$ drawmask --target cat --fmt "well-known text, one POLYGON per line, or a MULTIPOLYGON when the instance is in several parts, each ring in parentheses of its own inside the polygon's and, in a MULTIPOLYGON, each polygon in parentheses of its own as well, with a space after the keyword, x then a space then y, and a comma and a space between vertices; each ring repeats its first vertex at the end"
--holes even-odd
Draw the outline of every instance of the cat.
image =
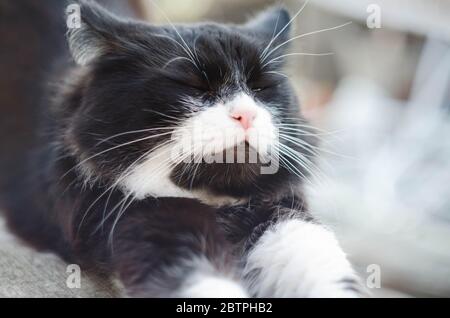
POLYGON ((95 2, 85 0, 76 2, 80 7, 82 25, 68 30, 67 41, 71 55, 63 71, 58 70, 51 99, 40 120, 41 135, 26 159, 27 175, 10 181, 6 199, 2 204, 11 228, 34 247, 55 252, 68 262, 80 264, 81 268, 118 278, 129 297, 359 297, 361 293, 358 278, 332 232, 314 220, 302 195, 302 185, 308 177, 313 160, 314 132, 301 116, 299 103, 289 79, 282 73, 293 18, 284 7, 270 8, 242 25, 207 23, 158 26, 139 21, 120 18, 95 2))

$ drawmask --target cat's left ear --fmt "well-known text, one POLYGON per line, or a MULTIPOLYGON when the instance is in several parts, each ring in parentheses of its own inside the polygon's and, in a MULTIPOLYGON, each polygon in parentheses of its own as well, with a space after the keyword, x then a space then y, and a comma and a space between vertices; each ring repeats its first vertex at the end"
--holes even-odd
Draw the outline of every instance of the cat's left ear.
POLYGON ((120 19, 92 0, 78 0, 74 3, 79 7, 79 12, 81 20, 81 24, 77 27, 69 28, 67 36, 70 49, 73 57, 77 64, 82 65, 87 65, 104 55, 116 52, 126 47, 127 32, 131 24, 120 19))
POLYGON ((251 20, 244 25, 245 28, 257 34, 267 37, 271 40, 274 36, 278 35, 277 41, 285 41, 289 39, 291 31, 291 16, 289 12, 286 8, 282 7, 273 7, 261 13, 251 20))

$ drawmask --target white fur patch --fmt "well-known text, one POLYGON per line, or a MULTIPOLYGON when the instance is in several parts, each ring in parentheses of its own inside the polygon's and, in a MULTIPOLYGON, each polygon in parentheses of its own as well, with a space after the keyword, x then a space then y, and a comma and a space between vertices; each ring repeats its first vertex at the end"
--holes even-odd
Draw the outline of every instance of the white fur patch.
POLYGON ((131 171, 120 183, 126 192, 130 193, 138 199, 144 199, 149 196, 158 197, 185 197, 189 198, 193 197, 186 191, 176 186, 170 179, 171 170, 172 170, 170 157, 174 146, 171 144, 162 147, 156 150, 147 157, 145 161, 135 167, 131 171))
POLYGON ((142 200, 148 197, 162 197, 185 198, 197 199, 205 204, 213 206, 220 206, 237 204, 242 202, 234 198, 223 196, 212 195, 203 191, 190 191, 180 188, 171 181, 170 177, 172 166, 170 160, 170 154, 173 149, 173 145, 167 145, 150 154, 144 162, 132 169, 130 173, 119 182, 125 192, 130 193, 138 200, 142 200))
POLYGON ((209 261, 203 258, 200 258, 192 261, 195 265, 195 272, 189 275, 177 295, 181 298, 247 298, 248 294, 245 290, 242 285, 216 270, 209 261))
POLYGON ((176 133, 179 144, 185 149, 190 149, 196 155, 220 153, 246 141, 260 154, 265 155, 274 143, 277 136, 270 112, 261 106, 251 97, 244 93, 240 93, 227 103, 219 103, 195 115, 186 121, 182 127, 180 127, 176 133), (254 113, 255 116, 250 129, 245 130, 239 122, 232 118, 232 113, 237 109, 246 109, 254 113))
POLYGON ((172 169, 178 164, 183 155, 177 157, 177 153, 192 154, 192 160, 198 160, 205 155, 210 155, 216 153, 221 153, 226 149, 232 148, 238 144, 246 141, 261 154, 265 155, 276 141, 276 130, 272 120, 272 115, 265 109, 256 103, 254 99, 242 92, 228 103, 219 103, 196 114, 190 118, 174 132, 171 143, 151 153, 143 162, 136 166, 119 182, 123 189, 138 199, 143 199, 147 197, 175 197, 194 198, 208 204, 219 205, 236 203, 236 199, 225 197, 216 198, 207 193, 196 191, 187 191, 176 186, 170 179, 172 169), (252 128, 246 131, 230 114, 237 107, 242 106, 252 110, 256 115, 252 123, 252 128))
POLYGON ((180 298, 248 298, 248 295, 245 291, 242 286, 232 280, 219 277, 197 275, 194 282, 190 285, 186 286, 180 293, 180 298))
POLYGON ((258 297, 307 297, 311 298, 320 297, 357 297, 356 293, 345 289, 343 284, 338 282, 343 279, 355 278, 353 270, 346 257, 333 234, 321 226, 296 219, 292 219, 281 223, 266 232, 249 255, 244 274, 259 272, 257 276, 249 282, 252 292, 258 297))

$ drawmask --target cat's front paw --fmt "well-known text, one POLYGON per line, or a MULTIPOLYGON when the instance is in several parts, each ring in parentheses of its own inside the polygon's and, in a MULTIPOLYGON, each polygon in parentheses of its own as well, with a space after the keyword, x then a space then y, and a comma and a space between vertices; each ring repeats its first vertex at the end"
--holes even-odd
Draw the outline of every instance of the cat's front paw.
POLYGON ((346 257, 333 233, 321 226, 313 223, 297 219, 282 221, 266 231, 247 256, 247 261, 244 272, 250 290, 258 297, 333 298, 353 298, 362 296, 360 285, 352 267, 346 257))
POLYGON ((348 279, 343 279, 333 284, 319 284, 312 288, 311 289, 306 297, 311 298, 359 298, 366 297, 367 295, 362 286, 356 278, 346 278, 348 279))
POLYGON ((218 277, 210 276, 203 276, 198 275, 198 277, 192 279, 183 286, 178 294, 182 298, 249 298, 247 292, 239 283, 227 278, 218 277))

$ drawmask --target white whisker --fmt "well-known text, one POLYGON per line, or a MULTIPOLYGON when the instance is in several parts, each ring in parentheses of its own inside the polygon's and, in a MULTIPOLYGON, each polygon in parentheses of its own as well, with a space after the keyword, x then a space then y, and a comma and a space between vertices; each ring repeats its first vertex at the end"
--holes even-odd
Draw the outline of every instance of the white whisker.
POLYGON ((279 37, 292 23, 303 11, 307 5, 309 1, 310 0, 305 0, 304 4, 303 5, 299 10, 290 20, 277 34, 269 43, 265 49, 263 51, 260 58, 263 59, 266 57, 266 54, 272 45, 279 37))
POLYGON ((273 59, 263 64, 261 68, 263 69, 267 67, 269 65, 276 62, 281 62, 282 59, 286 57, 295 56, 330 56, 336 54, 332 52, 318 53, 312 53, 302 52, 298 52, 296 53, 292 53, 286 54, 276 57, 273 59))
POLYGON ((319 156, 319 153, 314 149, 317 148, 303 141, 294 139, 292 138, 280 135, 280 138, 293 144, 301 148, 310 154, 308 155, 314 157, 319 156))
POLYGON ((85 212, 80 222, 78 227, 78 231, 80 231, 85 219, 87 215, 90 211, 101 198, 103 197, 110 191, 112 192, 118 186, 122 180, 126 178, 128 174, 141 160, 147 156, 152 152, 170 143, 172 141, 167 141, 164 143, 159 145, 148 151, 142 155, 137 159, 123 172, 121 174, 117 180, 109 187, 95 200, 90 205, 85 212))
POLYGON ((353 23, 351 21, 334 27, 323 29, 306 33, 296 36, 282 43, 270 51, 261 62, 263 62, 271 55, 279 49, 291 42, 295 40, 303 38, 309 36, 325 32, 339 29, 347 26, 353 23))
POLYGON ((281 76, 290 79, 288 78, 290 77, 285 74, 281 72, 273 71, 266 71, 263 73, 269 74, 273 74, 281 76))
POLYGON ((172 134, 174 132, 166 132, 168 133, 159 134, 146 137, 135 140, 118 145, 102 151, 83 160, 73 167, 60 177, 60 180, 64 179, 70 172, 76 169, 85 163, 101 155, 120 148, 140 142, 172 134))
POLYGON ((114 247, 113 242, 114 231, 118 223, 123 215, 126 211, 131 205, 134 202, 135 198, 131 198, 130 202, 127 205, 126 202, 131 196, 132 195, 127 195, 129 196, 126 196, 115 219, 111 228, 108 240, 108 243, 111 248, 112 251, 114 251, 114 247))
POLYGON ((197 65, 189 58, 181 56, 178 57, 176 57, 168 61, 162 68, 162 69, 166 69, 169 65, 179 60, 186 60, 190 63, 195 64, 193 65, 197 67, 197 65))
POLYGON ((316 164, 315 164, 305 156, 297 151, 288 146, 284 144, 280 143, 279 146, 279 150, 282 156, 281 155, 280 160, 284 156, 288 157, 283 159, 290 163, 293 168, 302 175, 303 178, 312 184, 312 182, 291 163, 288 159, 290 159, 301 167, 309 174, 315 178, 316 180, 320 180, 322 178, 319 175, 323 176, 323 174, 316 164))
POLYGON ((133 131, 129 131, 117 134, 107 138, 99 141, 94 147, 96 147, 113 139, 124 136, 134 134, 144 133, 149 132, 163 130, 172 130, 175 128, 171 127, 161 127, 159 128, 154 128, 138 130, 133 131))
MULTIPOLYGON (((301 143, 303 146, 308 147, 309 147, 318 151, 318 152, 325 153, 342 158, 347 159, 356 159, 349 156, 342 154, 341 154, 325 149, 322 147, 313 146, 305 142, 304 140, 290 136, 283 135, 283 138, 287 139, 291 142, 297 144, 299 147, 300 145, 296 143, 301 143)), ((315 153, 318 157, 320 154, 316 152, 315 153)))
POLYGON ((164 18, 173 29, 184 45, 185 50, 187 50, 186 52, 190 58, 191 58, 194 65, 200 70, 196 61, 195 60, 195 56, 192 52, 188 45, 178 30, 168 17, 166 13, 162 9, 155 1, 151 0, 150 0, 154 7, 162 14, 164 18))
POLYGON ((183 118, 179 118, 175 117, 159 112, 152 109, 148 109, 146 108, 141 110, 145 112, 153 113, 162 117, 163 117, 174 120, 174 121, 178 122, 183 118))

